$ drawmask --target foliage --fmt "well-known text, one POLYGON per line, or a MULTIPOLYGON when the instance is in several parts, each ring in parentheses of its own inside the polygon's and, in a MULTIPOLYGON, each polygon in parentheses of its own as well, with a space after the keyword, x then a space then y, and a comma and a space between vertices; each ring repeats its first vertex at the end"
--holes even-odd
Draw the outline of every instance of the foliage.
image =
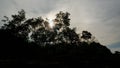
POLYGON ((91 66, 89 67, 94 67, 96 66, 100 68, 104 68, 108 67, 109 68, 114 67, 115 64, 111 65, 109 64, 116 63, 115 60, 120 61, 119 55, 119 51, 114 54, 112 54, 108 48, 104 46, 99 43, 95 42, 92 38, 93 38, 93 36, 90 32, 86 31, 84 31, 82 32, 82 36, 78 36, 80 35, 76 33, 75 28, 70 28, 70 21, 69 17, 70 13, 66 12, 67 13, 63 13, 61 10, 57 15, 56 13, 56 17, 53 21, 55 24, 56 25, 52 28, 49 27, 49 22, 45 20, 41 17, 36 18, 26 19, 24 10, 20 10, 17 15, 12 15, 12 20, 5 16, 5 20, 1 20, 4 22, 8 22, 2 26, 0 30, 0 40, 2 45, 0 45, 0 52, 1 56, 0 60, 8 59, 7 60, 9 61, 3 61, 5 62, 0 61, 0 62, 4 63, 23 63, 27 64, 31 63, 36 64, 36 63, 40 64, 44 66, 57 65, 61 67, 65 67, 72 68, 76 66, 85 68, 91 66), (11 59, 14 60, 16 61, 11 61, 11 59), (86 41, 81 41, 82 39, 86 41))

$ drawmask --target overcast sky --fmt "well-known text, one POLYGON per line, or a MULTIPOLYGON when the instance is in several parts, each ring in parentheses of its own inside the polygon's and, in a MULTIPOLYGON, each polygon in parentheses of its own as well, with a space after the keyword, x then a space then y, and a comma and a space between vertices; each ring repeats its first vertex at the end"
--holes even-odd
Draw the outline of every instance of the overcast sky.
MULTIPOLYGON (((99 41, 101 43, 109 47, 114 51, 114 50, 118 50, 120 51, 120 17, 120 0, 0 0, 0 20, 4 18, 2 17, 6 15, 6 16, 11 17, 9 16, 18 12, 16 11, 20 11, 18 10, 24 9, 26 11, 27 15, 28 18, 35 17, 43 16, 44 17, 53 18, 55 14, 59 12, 60 11, 68 12, 72 15, 70 17, 71 19, 71 27, 77 27, 77 32, 80 33, 81 33, 82 30, 87 30, 91 32, 99 41)), ((0 25, 2 24, 1 22, 0 25)))

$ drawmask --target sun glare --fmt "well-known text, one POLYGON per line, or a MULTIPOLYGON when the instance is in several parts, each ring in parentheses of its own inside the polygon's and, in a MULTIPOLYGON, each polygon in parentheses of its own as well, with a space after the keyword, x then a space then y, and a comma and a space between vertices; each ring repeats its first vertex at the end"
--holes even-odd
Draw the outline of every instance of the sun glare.
POLYGON ((48 20, 50 28, 53 28, 54 27, 54 23, 53 19, 50 19, 48 20))

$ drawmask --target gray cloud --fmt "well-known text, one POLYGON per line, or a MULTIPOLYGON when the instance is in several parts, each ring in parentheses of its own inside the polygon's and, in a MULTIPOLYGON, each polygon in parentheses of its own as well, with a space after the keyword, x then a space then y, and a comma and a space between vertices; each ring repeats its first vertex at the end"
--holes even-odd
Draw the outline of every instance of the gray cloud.
POLYGON ((0 0, 0 18, 2 18, 2 16, 6 15, 10 16, 12 14, 16 13, 18 10, 23 9, 27 12, 27 17, 37 17, 39 16, 50 17, 60 11, 67 11, 71 13, 71 27, 77 27, 77 32, 80 33, 81 33, 82 30, 87 30, 93 33, 102 44, 109 45, 115 43, 120 42, 120 26, 119 28, 120 22, 120 0, 0 0))
POLYGON ((72 26, 76 27, 78 28, 78 32, 81 32, 81 30, 88 30, 93 33, 102 44, 108 45, 114 43, 119 42, 120 38, 120 32, 119 28, 120 30, 119 24, 120 26, 120 19, 119 21, 120 15, 120 9, 119 11, 120 7, 119 8, 120 4, 120 1, 118 0, 103 0, 105 1, 101 0, 73 0, 75 1, 69 0, 68 2, 64 3, 65 5, 64 9, 67 11, 69 11, 72 15, 71 14, 72 21, 71 21, 72 26))
POLYGON ((120 51, 120 42, 116 43, 114 43, 106 47, 110 48, 112 52, 116 51, 120 51))

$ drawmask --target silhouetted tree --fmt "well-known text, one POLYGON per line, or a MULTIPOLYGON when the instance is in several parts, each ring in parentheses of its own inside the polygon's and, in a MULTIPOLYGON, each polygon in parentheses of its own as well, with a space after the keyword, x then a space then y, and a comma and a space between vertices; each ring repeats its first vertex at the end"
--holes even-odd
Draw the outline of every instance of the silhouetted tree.
POLYGON ((87 31, 83 31, 82 34, 81 38, 85 39, 86 40, 91 38, 92 34, 91 33, 87 31))
POLYGON ((114 54, 112 54, 110 50, 105 46, 104 46, 99 43, 94 41, 93 35, 89 32, 88 31, 84 31, 82 32, 82 36, 79 37, 79 34, 76 33, 75 28, 70 28, 70 21, 69 17, 70 13, 66 12, 65 13, 61 11, 57 14, 55 19, 53 21, 55 26, 52 28, 49 27, 49 21, 47 20, 45 20, 41 17, 26 19, 24 10, 20 10, 17 15, 12 15, 12 20, 11 20, 6 16, 4 16, 5 18, 6 19, 1 21, 5 22, 7 23, 3 25, 0 30, 0 40, 2 44, 0 46, 0 54, 2 58, 0 58, 0 63, 23 63, 27 64, 28 63, 37 63, 42 65, 40 66, 46 66, 57 65, 61 67, 65 67, 72 68, 76 66, 77 67, 81 67, 86 68, 91 67, 96 68, 111 68, 115 66, 117 62, 119 62, 120 60, 119 55, 120 57, 119 52, 117 52, 114 54), (83 39, 86 41, 81 41, 81 39, 83 39), (15 61, 11 61, 12 58, 15 61), (5 59, 6 59, 4 62, 2 61, 5 59), (90 43, 90 44, 87 43, 91 42, 90 43), (10 59, 10 60, 6 60, 9 59, 10 59))
POLYGON ((12 20, 7 20, 10 19, 5 16, 5 18, 7 18, 6 22, 8 23, 4 24, 4 27, 3 25, 1 29, 5 30, 9 30, 10 32, 11 33, 17 36, 25 39, 26 41, 28 37, 28 33, 30 32, 29 27, 29 25, 24 23, 25 19, 26 21, 25 15, 25 11, 23 10, 20 11, 19 10, 17 15, 12 15, 12 20))

